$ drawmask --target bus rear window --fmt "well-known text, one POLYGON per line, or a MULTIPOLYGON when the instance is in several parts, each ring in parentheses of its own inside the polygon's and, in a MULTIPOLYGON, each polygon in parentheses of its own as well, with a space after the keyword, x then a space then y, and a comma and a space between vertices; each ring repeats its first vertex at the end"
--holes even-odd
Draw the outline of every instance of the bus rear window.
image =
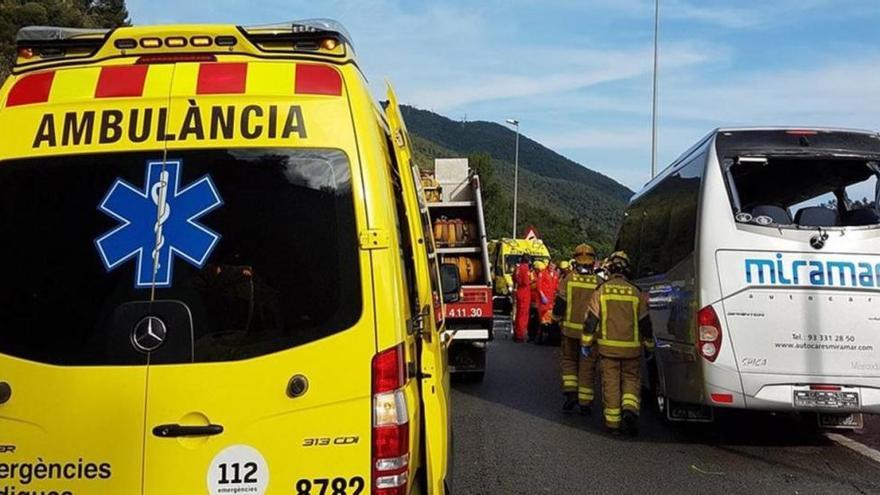
POLYGON ((864 158, 803 156, 770 156, 756 157, 742 156, 727 159, 727 182, 737 222, 742 223, 776 227, 828 228, 839 227, 871 226, 880 224, 880 212, 877 208, 877 181, 880 171, 878 163, 864 158))
POLYGON ((362 305, 358 249, 349 160, 342 151, 325 149, 256 148, 171 151, 108 153, 6 160, 0 163, 0 228, 5 233, 0 255, 4 262, 4 283, 0 285, 0 353, 40 362, 63 365, 106 365, 224 361, 244 359, 292 348, 350 328, 360 317, 362 305), (149 352, 137 347, 135 326, 146 316, 158 316, 169 327, 163 345, 149 352), (166 193, 149 186, 159 168, 170 184, 166 193), (162 258, 163 249, 174 249, 173 259, 162 258), (168 212, 156 207, 164 201, 168 212))

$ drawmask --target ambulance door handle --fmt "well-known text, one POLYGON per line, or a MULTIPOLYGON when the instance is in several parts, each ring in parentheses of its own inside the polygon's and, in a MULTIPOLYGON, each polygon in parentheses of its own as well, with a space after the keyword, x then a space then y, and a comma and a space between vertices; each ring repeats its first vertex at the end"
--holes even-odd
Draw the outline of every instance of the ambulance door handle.
POLYGON ((164 425, 159 425, 153 428, 153 434, 158 437, 171 438, 176 437, 199 436, 211 436, 221 434, 224 430, 223 426, 214 424, 194 426, 187 426, 176 424, 168 424, 164 425))

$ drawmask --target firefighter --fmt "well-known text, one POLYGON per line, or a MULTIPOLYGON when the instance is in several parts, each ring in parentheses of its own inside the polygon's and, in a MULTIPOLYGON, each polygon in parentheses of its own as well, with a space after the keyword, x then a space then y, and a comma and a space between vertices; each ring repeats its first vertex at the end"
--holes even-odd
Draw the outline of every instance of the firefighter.
POLYGON ((562 260, 559 264, 560 288, 561 289, 563 288, 561 284, 561 280, 565 278, 571 271, 572 263, 568 260, 562 260))
POLYGON ((516 309, 514 321, 515 328, 514 337, 514 342, 523 342, 525 339, 529 318, 531 287, 531 269, 530 265, 531 261, 528 255, 523 255, 516 269, 514 278, 516 309))
POLYGON ((554 306, 554 314, 561 323, 561 367, 564 399, 563 412, 571 413, 578 404, 582 414, 589 414, 594 397, 594 379, 597 356, 595 352, 582 357, 580 351, 584 325, 591 296, 599 283, 599 279, 594 275, 595 251, 589 244, 580 244, 575 249, 573 263, 570 270, 561 281, 554 306))
POLYGON ((599 262, 595 270, 595 273, 600 280, 600 282, 605 282, 608 278, 608 273, 607 269, 608 263, 608 257, 599 262))
MULTIPOLYGON (((557 291, 554 300, 556 303, 560 299, 565 300, 565 279, 572 271, 573 267, 573 263, 568 260, 564 260, 559 263, 559 282, 557 286, 557 291)), ((556 311, 555 305, 553 314, 557 319, 557 321, 561 321, 560 317, 561 317, 564 311, 556 311)))
POLYGON ((591 296, 582 344, 582 355, 593 355, 593 343, 599 356, 599 367, 603 391, 603 410, 606 429, 615 434, 621 431, 631 435, 637 435, 638 417, 640 405, 641 365, 642 346, 653 350, 653 334, 645 296, 629 280, 630 262, 627 253, 618 251, 609 256, 607 266, 608 280, 597 288, 591 296))

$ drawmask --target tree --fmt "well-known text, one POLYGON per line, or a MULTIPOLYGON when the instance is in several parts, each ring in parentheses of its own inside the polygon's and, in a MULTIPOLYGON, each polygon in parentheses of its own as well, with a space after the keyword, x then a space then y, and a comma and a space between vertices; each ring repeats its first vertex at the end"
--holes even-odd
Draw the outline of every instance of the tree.
POLYGON ((111 28, 130 25, 130 19, 124 0, 34 0, 30 1, 14 0, 0 0, 0 84, 8 76, 16 58, 15 35, 21 27, 33 25, 47 25, 80 28, 111 28))
POLYGON ((89 14, 92 18, 96 27, 111 28, 130 25, 130 18, 124 0, 99 0, 90 3, 92 4, 88 7, 89 14))
MULTIPOLYGON (((520 143, 517 218, 519 236, 527 225, 535 226, 555 258, 567 259, 576 245, 588 241, 602 254, 609 254, 613 249, 627 200, 633 193, 629 189, 558 154, 521 134, 520 143)), ((495 123, 453 121, 434 113, 402 105, 401 109, 409 128, 418 166, 431 169, 433 158, 469 156, 472 167, 480 174, 482 180, 484 212, 489 238, 509 237, 512 232, 515 133, 495 123)))

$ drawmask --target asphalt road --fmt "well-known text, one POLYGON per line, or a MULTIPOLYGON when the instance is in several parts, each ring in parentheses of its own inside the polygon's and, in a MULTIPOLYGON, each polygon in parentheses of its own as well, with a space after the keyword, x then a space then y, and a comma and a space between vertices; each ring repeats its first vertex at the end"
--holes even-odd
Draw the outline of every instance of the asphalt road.
POLYGON ((562 399, 558 374, 558 348, 513 343, 503 337, 490 344, 488 369, 483 384, 455 383, 453 397, 454 435, 454 494, 699 493, 772 493, 817 494, 880 493, 880 464, 831 441, 809 422, 788 416, 741 414, 718 417, 713 425, 665 425, 645 399, 641 421, 641 435, 636 439, 623 439, 603 434, 599 406, 594 406, 593 417, 565 416, 560 412, 562 399))

